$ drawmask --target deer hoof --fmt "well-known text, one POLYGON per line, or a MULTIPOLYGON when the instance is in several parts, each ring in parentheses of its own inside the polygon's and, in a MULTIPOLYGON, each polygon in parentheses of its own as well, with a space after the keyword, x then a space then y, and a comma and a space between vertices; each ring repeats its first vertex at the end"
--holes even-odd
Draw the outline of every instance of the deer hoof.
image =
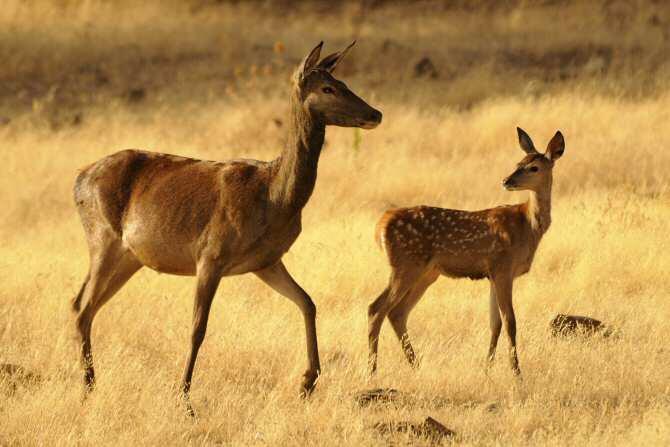
POLYGON ((88 370, 85 372, 84 379, 84 391, 85 395, 92 393, 95 388, 95 378, 94 374, 92 370, 88 370))
POLYGON ((186 405, 185 413, 188 418, 194 419, 196 418, 196 414, 190 402, 187 402, 186 405))
POLYGON ((300 398, 306 398, 310 396, 314 389, 318 380, 320 374, 320 370, 313 371, 315 370, 307 370, 303 376, 303 380, 300 391, 300 398))

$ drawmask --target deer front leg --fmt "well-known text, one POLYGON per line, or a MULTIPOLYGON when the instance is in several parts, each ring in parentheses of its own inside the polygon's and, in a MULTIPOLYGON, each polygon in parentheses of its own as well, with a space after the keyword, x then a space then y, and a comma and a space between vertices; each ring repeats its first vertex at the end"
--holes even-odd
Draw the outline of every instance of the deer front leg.
POLYGON ((207 327, 208 319, 213 299, 220 280, 220 274, 218 269, 213 265, 205 264, 198 266, 196 295, 194 303, 192 332, 190 350, 183 374, 182 383, 182 392, 187 407, 187 411, 190 416, 194 416, 194 412, 190 403, 189 395, 193 373, 198 353, 204 339, 207 327))
POLYGON ((520 371, 518 363, 516 341, 516 324, 512 298, 512 288, 513 280, 511 275, 507 274, 503 274, 494 276, 493 281, 495 285, 495 295, 509 341, 510 345, 509 351, 510 365, 515 375, 520 376, 520 371))
POLYGON ((502 326, 502 322, 495 291, 495 285, 493 281, 490 281, 489 314, 490 312, 490 327, 491 333, 490 344, 487 359, 487 367, 493 363, 495 356, 497 344, 502 326))
POLYGON ((306 332, 306 338, 308 362, 309 366, 305 373, 300 392, 301 397, 305 398, 310 395, 314 388, 317 380, 320 374, 320 362, 319 358, 316 325, 316 307, 310 297, 294 280, 284 266, 283 262, 280 261, 274 265, 260 271, 254 272, 256 276, 277 292, 294 302, 300 309, 304 317, 306 332))

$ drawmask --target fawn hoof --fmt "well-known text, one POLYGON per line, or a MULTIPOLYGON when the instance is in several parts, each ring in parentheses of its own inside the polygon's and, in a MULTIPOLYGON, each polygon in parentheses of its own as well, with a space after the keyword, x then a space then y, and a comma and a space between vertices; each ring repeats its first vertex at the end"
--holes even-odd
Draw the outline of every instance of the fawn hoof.
POLYGON ((421 366, 421 359, 417 357, 415 357, 411 360, 408 360, 408 362, 410 366, 413 370, 418 370, 421 366))
POLYGON ((85 395, 89 394, 94 390, 95 386, 95 380, 94 373, 91 371, 87 371, 84 376, 84 389, 85 395))
POLYGON ((303 378, 302 384, 300 390, 300 397, 304 399, 309 397, 313 391, 319 378, 320 372, 319 370, 313 371, 314 370, 309 370, 304 373, 303 378))
POLYGON ((374 358, 372 355, 368 360, 367 370, 367 374, 368 378, 372 378, 376 375, 377 367, 377 359, 375 354, 374 358))
POLYGON ((196 418, 196 414, 189 400, 188 402, 187 400, 186 405, 185 412, 186 416, 192 419, 194 419, 196 418))

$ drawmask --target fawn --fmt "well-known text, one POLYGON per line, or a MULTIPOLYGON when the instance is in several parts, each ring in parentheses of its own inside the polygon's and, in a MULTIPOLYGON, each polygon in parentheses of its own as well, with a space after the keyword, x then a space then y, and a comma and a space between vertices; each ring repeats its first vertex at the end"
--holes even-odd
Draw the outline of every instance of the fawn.
POLYGON ((514 172, 503 180, 502 184, 508 191, 529 190, 530 196, 528 202, 478 211, 466 211, 424 206, 387 210, 376 226, 377 242, 385 253, 391 268, 389 285, 368 308, 369 365, 371 374, 376 370, 379 335, 383 321, 387 316, 401 344, 407 360, 412 366, 416 366, 417 360, 407 332, 407 322, 409 314, 431 284, 441 275, 455 278, 490 279, 490 324, 491 334, 488 361, 492 363, 503 321, 510 343, 510 363, 515 376, 520 374, 516 344, 516 324, 511 290, 515 278, 528 272, 541 238, 551 225, 551 206, 552 172, 555 161, 563 155, 565 143, 559 130, 550 141, 544 155, 538 152, 529 136, 522 129, 517 128, 519 143, 526 156, 518 163, 514 172))

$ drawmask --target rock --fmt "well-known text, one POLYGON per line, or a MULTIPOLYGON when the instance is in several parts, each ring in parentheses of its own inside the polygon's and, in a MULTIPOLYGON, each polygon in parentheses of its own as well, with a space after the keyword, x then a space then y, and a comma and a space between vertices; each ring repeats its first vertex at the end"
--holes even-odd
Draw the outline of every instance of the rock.
POLYGON ((82 124, 83 120, 83 116, 82 113, 75 113, 71 120, 71 124, 74 126, 78 126, 82 124))
POLYGON ((382 42, 381 51, 385 53, 390 51, 397 50, 401 49, 402 47, 395 41, 388 38, 382 42))
POLYGON ((33 384, 37 384, 42 381, 42 377, 38 374, 30 372, 23 367, 19 365, 7 363, 0 363, 0 382, 5 382, 8 386, 9 392, 11 393, 15 391, 19 385, 25 386, 33 384))
POLYGON ((574 334, 578 334, 587 336, 591 336, 597 334, 607 337, 611 335, 612 329, 608 328, 600 321, 589 317, 559 314, 551 321, 550 325, 554 336, 562 336, 574 334))
POLYGON ((433 78, 433 79, 438 77, 438 72, 436 68, 431 59, 427 57, 423 57, 414 67, 414 73, 415 77, 424 77, 433 78))
POLYGON ((491 413, 496 413, 499 411, 499 407, 498 403, 494 402, 491 402, 485 406, 485 411, 491 413))
POLYGON ((411 433, 413 436, 428 439, 433 442, 439 442, 443 439, 448 438, 452 438, 456 433, 452 430, 448 428, 438 421, 431 417, 427 417, 422 423, 414 423, 407 421, 384 422, 375 424, 374 427, 381 435, 390 435, 394 433, 411 433))
POLYGON ((140 87, 141 88, 132 88, 128 91, 126 95, 127 99, 130 103, 138 103, 143 101, 146 97, 146 93, 145 89, 140 87))
POLYGON ((388 403, 397 401, 401 396, 400 392, 396 389, 384 388, 378 388, 375 389, 358 392, 354 397, 359 406, 364 407, 374 403, 388 403))
POLYGON ((426 437, 433 440, 438 441, 444 438, 449 438, 453 437, 456 433, 442 424, 438 421, 431 417, 427 417, 425 421, 421 424, 419 426, 415 426, 413 430, 416 435, 419 436, 426 437))
POLYGON ((657 14, 653 14, 648 20, 648 24, 652 26, 662 26, 662 22, 658 15, 657 14))
POLYGON ((379 422, 374 424, 373 428, 383 435, 390 435, 394 433, 406 433, 412 430, 413 423, 406 421, 392 421, 390 422, 379 422))

